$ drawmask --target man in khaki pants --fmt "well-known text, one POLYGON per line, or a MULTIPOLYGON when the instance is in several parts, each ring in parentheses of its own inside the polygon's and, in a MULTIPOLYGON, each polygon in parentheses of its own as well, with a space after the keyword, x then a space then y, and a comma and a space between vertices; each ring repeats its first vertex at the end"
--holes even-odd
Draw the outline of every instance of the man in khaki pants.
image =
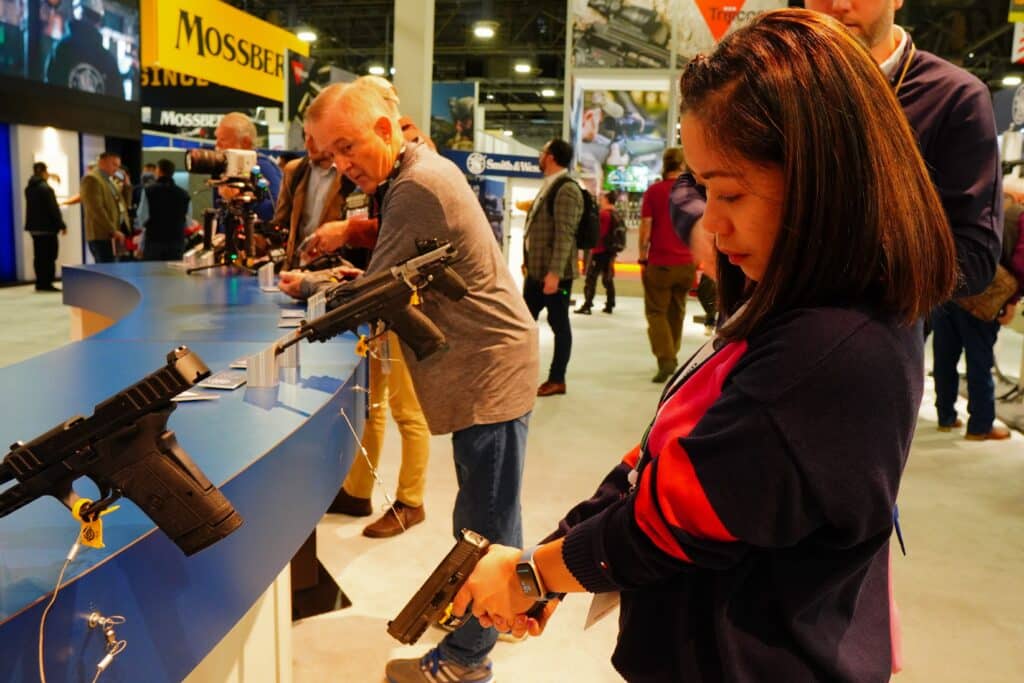
POLYGON ((667 148, 663 155, 662 180, 649 186, 643 197, 639 241, 640 259, 649 341, 659 369, 651 380, 657 384, 665 381, 675 372, 685 314, 686 298, 695 281, 696 267, 690 250, 675 233, 669 211, 669 196, 676 179, 686 168, 682 148, 667 148))
POLYGON ((369 357, 370 411, 364 427, 361 452, 357 454, 340 491, 327 512, 369 517, 373 510, 371 500, 375 482, 375 474, 382 450, 388 405, 401 435, 402 443, 401 462, 394 504, 384 515, 363 530, 363 535, 373 538, 393 537, 425 519, 423 502, 426 468, 429 456, 430 434, 396 335, 388 331, 379 344, 373 344, 369 357))

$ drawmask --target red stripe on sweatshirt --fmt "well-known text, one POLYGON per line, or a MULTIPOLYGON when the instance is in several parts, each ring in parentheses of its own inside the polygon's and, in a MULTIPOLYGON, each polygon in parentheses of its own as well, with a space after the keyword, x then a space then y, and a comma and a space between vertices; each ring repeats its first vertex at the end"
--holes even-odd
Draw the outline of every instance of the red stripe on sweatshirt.
POLYGON ((635 468, 639 459, 641 451, 641 446, 638 444, 622 458, 622 462, 626 464, 631 468, 635 468))
POLYGON ((657 491, 652 484, 651 469, 645 468, 637 493, 635 508, 636 521, 640 527, 663 552, 686 561, 691 560, 672 534, 672 528, 677 528, 694 537, 729 542, 737 540, 725 527, 710 503, 686 451, 678 440, 687 436, 720 396, 725 380, 747 349, 746 341, 728 345, 712 357, 685 382, 659 409, 657 418, 648 435, 647 447, 653 459, 658 459, 657 491))

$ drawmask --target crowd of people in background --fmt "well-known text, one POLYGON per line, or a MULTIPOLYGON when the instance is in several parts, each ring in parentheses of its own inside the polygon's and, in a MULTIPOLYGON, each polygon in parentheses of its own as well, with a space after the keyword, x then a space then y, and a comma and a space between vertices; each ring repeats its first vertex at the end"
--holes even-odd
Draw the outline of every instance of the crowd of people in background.
MULTIPOLYGON (((684 70, 682 147, 665 150, 661 177, 644 192, 637 245, 648 339, 657 369, 651 381, 668 386, 642 442, 609 473, 593 498, 572 508, 544 543, 523 552, 520 495, 528 426, 536 398, 566 394, 573 338, 569 312, 580 260, 577 236, 592 200, 599 215, 598 244, 585 255, 581 315, 592 315, 599 279, 605 291, 604 314, 616 310, 615 265, 628 233, 608 194, 591 198, 571 172, 575 149, 563 139, 548 140, 538 155, 544 181, 525 209, 523 288, 518 290, 478 200, 454 165, 440 157, 419 130, 403 122, 393 86, 374 77, 326 88, 306 112, 306 157, 280 167, 261 153, 258 161, 271 193, 254 211, 287 233, 281 291, 302 300, 342 279, 377 273, 417 254, 413 238, 445 238, 459 249, 453 267, 466 282, 467 296, 452 306, 427 289, 420 304, 449 340, 444 357, 423 362, 394 334, 380 335, 371 349, 371 417, 361 440, 364 451, 330 507, 332 513, 369 517, 388 404, 404 441, 396 500, 363 534, 377 539, 395 536, 425 519, 423 496, 430 434, 450 434, 459 487, 452 505, 453 534, 470 527, 495 543, 457 602, 472 617, 422 658, 391 660, 385 670, 391 683, 489 682, 496 631, 540 634, 565 592, 623 592, 622 630, 613 661, 622 674, 650 680, 752 679, 769 669, 796 679, 886 680, 899 656, 889 651, 888 541, 895 499, 917 417, 924 379, 924 340, 932 334, 939 430, 964 427, 955 410, 960 354, 966 352, 969 400, 966 439, 1000 441, 1011 434, 994 423, 993 348, 1000 325, 1013 321, 1024 278, 1018 199, 1010 196, 1001 256, 1003 202, 989 95, 965 73, 915 48, 888 6, 846 14, 833 3, 807 0, 809 10, 769 11, 684 70), (964 301, 990 291, 999 263, 1015 279, 1013 290, 992 319, 980 319, 964 301), (710 339, 698 350, 681 346, 688 299, 695 289, 703 310, 702 325, 710 339), (364 250, 330 272, 310 275, 293 269, 340 248, 364 250), (548 587, 544 612, 525 615, 533 603, 514 591, 524 570, 548 587), (554 337, 551 363, 541 385, 536 322, 544 312, 554 337), (821 188, 818 181, 847 172, 863 193, 821 188), (859 398, 834 415, 822 408, 847 393, 859 398), (806 611, 829 615, 808 625, 806 611), (864 458, 876 469, 848 467, 864 458)), ((146 168, 140 186, 132 187, 116 153, 103 153, 80 183, 87 246, 97 264, 125 258, 130 244, 142 260, 180 260, 191 213, 190 195, 174 183, 175 164, 165 158, 146 168)), ((38 291, 52 291, 58 235, 67 230, 43 164, 36 163, 26 191, 26 228, 33 236, 38 291)), ((255 130, 247 116, 226 115, 216 131, 217 149, 254 149, 255 130)))

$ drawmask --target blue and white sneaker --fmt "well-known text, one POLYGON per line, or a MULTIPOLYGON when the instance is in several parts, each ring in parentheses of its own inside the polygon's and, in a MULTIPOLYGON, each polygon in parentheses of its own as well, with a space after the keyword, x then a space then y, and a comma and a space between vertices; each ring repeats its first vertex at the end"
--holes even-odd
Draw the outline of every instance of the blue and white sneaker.
POLYGON ((389 683, 489 683, 493 680, 492 665, 489 659, 476 666, 464 666, 443 658, 438 648, 434 648, 420 659, 397 659, 389 661, 386 666, 386 675, 389 683))

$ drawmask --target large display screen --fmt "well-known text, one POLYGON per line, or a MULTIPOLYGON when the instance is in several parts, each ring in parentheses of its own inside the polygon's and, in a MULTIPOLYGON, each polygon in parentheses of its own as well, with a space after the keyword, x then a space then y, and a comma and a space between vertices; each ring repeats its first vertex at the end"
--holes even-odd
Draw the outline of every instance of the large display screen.
POLYGON ((127 101, 138 101, 139 47, 139 4, 130 0, 0 0, 0 74, 33 80, 75 90, 108 96, 127 101))

